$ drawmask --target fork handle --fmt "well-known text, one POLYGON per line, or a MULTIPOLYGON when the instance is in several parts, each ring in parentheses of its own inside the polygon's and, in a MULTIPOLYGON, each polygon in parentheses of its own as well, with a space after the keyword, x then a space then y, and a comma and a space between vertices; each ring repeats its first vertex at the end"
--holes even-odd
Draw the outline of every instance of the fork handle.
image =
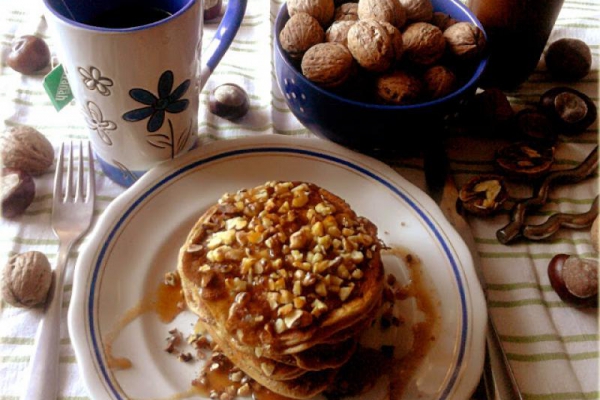
POLYGON ((57 399, 59 383, 59 361, 61 317, 64 280, 67 258, 73 241, 69 243, 61 243, 59 247, 58 261, 54 273, 54 278, 48 296, 45 312, 37 328, 34 345, 34 351, 29 362, 28 381, 24 382, 24 392, 21 399, 26 400, 52 400, 57 399))

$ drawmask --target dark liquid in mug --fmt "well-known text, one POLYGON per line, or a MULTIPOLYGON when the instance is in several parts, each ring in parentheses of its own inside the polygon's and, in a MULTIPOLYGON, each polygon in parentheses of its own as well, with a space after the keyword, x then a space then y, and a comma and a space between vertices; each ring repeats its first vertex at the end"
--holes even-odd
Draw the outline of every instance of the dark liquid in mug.
POLYGON ((169 12, 155 7, 149 7, 142 4, 122 6, 102 13, 87 22, 88 25, 107 28, 130 28, 144 25, 159 21, 173 15, 169 12))

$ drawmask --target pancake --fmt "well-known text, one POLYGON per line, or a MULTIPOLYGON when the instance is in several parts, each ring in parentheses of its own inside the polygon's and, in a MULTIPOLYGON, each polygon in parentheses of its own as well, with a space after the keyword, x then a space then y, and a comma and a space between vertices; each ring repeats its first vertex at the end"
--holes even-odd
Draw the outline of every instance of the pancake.
POLYGON ((381 301, 384 283, 384 273, 380 255, 382 245, 377 236, 377 228, 371 221, 357 215, 343 199, 312 183, 300 182, 268 182, 263 185, 224 195, 200 217, 190 232, 179 254, 178 269, 188 307, 204 321, 213 339, 230 359, 250 376, 274 392, 293 398, 305 398, 324 390, 339 368, 349 359, 355 350, 358 335, 370 324, 381 301), (261 366, 267 366, 268 377, 261 366), (316 383, 306 384, 310 377, 316 383))

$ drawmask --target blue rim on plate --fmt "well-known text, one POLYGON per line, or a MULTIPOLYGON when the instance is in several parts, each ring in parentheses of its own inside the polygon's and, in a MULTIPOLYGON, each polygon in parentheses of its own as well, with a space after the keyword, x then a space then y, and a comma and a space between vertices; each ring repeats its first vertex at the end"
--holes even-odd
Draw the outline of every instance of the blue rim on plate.
MULTIPOLYGON (((221 161, 240 156, 256 154, 272 154, 309 157, 342 166, 381 184, 414 211, 425 224, 441 247, 446 258, 450 265, 458 292, 460 305, 459 337, 452 373, 441 393, 438 399, 447 399, 465 367, 464 363, 467 350, 467 339, 473 327, 472 317, 467 310, 469 306, 465 289, 473 290, 473 283, 464 282, 461 270, 452 250, 430 214, 430 209, 427 213, 401 189, 392 182, 368 168, 350 160, 328 152, 332 147, 338 151, 350 152, 334 144, 318 140, 278 138, 272 147, 267 143, 262 143, 257 146, 252 144, 265 139, 248 138, 230 141, 239 145, 235 149, 222 151, 212 154, 203 152, 209 146, 198 149, 188 156, 184 156, 185 160, 179 160, 179 166, 160 175, 158 181, 151 173, 133 186, 133 190, 140 188, 126 208, 111 226, 99 251, 97 257, 89 267, 77 266, 76 273, 91 274, 91 279, 88 283, 90 287, 81 289, 89 291, 83 300, 87 303, 85 315, 89 338, 91 342, 95 365, 101 374, 112 396, 116 399, 124 399, 115 386, 109 369, 106 363, 101 342, 97 308, 100 275, 103 268, 107 252, 118 237, 121 229, 135 211, 153 194, 166 185, 187 173, 217 161, 221 161), (310 148, 303 148, 297 144, 303 143, 316 142, 317 146, 310 148), (250 144, 239 147, 240 142, 250 144)), ((70 311, 69 324, 72 326, 75 312, 70 311)), ((361 154, 355 156, 367 158, 361 154)), ((74 287, 74 291, 82 290, 74 287)))

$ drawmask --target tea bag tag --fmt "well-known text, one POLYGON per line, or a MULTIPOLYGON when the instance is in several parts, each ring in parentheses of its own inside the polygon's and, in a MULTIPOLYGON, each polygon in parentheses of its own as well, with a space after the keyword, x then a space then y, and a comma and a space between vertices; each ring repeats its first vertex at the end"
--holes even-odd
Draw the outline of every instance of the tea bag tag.
POLYGON ((61 64, 59 64, 48 73, 45 77, 43 83, 44 88, 56 110, 59 111, 72 101, 74 99, 67 77, 61 64))

